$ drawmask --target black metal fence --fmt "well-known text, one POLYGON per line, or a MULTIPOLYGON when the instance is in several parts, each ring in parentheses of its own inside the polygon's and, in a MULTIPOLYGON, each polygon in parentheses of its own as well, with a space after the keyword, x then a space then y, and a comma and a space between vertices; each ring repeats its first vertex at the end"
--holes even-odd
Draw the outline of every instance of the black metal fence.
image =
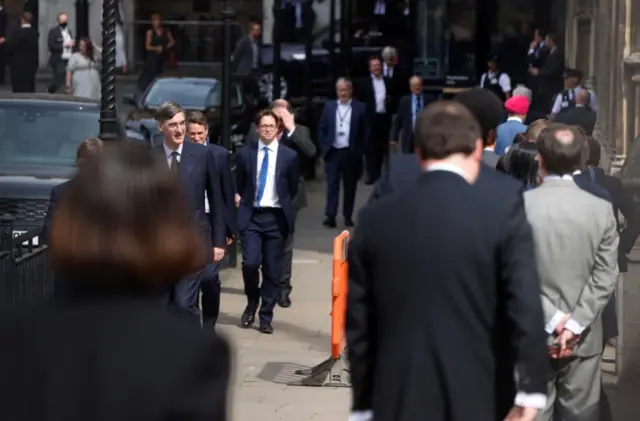
POLYGON ((21 305, 35 303, 52 297, 54 293, 54 277, 53 270, 50 264, 48 246, 42 244, 40 240, 40 229, 33 230, 14 237, 14 218, 8 214, 0 216, 0 306, 21 305))

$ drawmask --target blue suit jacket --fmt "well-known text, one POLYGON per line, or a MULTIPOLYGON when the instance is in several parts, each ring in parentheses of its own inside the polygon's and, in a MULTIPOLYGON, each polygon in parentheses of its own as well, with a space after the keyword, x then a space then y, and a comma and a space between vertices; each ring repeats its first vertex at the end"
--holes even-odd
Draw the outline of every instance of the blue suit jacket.
POLYGON ((503 156, 505 153, 507 148, 511 146, 516 135, 520 133, 525 133, 528 127, 519 121, 512 120, 508 120, 501 124, 497 128, 497 137, 495 151, 496 155, 503 156))
MULTIPOLYGON (((351 107, 349 147, 350 151, 356 155, 361 155, 365 153, 369 147, 370 129, 367 119, 366 107, 363 103, 356 100, 352 100, 351 107)), ((330 101, 325 104, 318 128, 318 143, 320 148, 321 156, 324 158, 335 142, 337 122, 336 121, 337 101, 330 101)))
MULTIPOLYGON (((180 160, 179 175, 184 191, 187 196, 189 206, 193 219, 205 236, 207 242, 211 241, 211 246, 222 248, 226 247, 226 214, 220 186, 218 179, 218 171, 214 156, 206 146, 186 141, 184 141, 180 160), (208 217, 205 211, 205 193, 206 191, 210 212, 208 217)), ((162 157, 166 160, 165 152, 162 144, 156 148, 162 157)))
MULTIPOLYGON (((238 210, 237 225, 239 232, 243 232, 248 226, 254 211, 254 200, 256 196, 258 142, 246 146, 237 154, 236 169, 236 186, 241 199, 238 210)), ((292 199, 297 193, 299 182, 299 168, 297 152, 279 143, 276 161, 276 173, 275 186, 279 201, 286 218, 289 231, 287 235, 294 231, 295 213, 292 199)))
POLYGON ((612 198, 610 194, 607 190, 595 183, 590 180, 588 175, 581 173, 573 176, 574 181, 579 188, 588 192, 602 199, 606 200, 611 203, 613 203, 612 198))
POLYGON ((227 149, 221 146, 213 144, 208 144, 211 153, 213 154, 220 182, 222 199, 225 206, 227 229, 226 234, 229 239, 236 231, 236 216, 235 195, 236 191, 232 174, 229 162, 229 154, 227 149))

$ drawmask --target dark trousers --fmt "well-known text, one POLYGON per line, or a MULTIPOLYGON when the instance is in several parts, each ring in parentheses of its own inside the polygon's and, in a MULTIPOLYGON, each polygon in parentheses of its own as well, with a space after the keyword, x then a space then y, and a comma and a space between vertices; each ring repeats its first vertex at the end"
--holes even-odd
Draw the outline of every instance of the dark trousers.
POLYGON ((219 275, 219 263, 213 263, 207 265, 204 270, 200 273, 200 283, 202 315, 203 325, 215 325, 219 316, 220 306, 221 285, 219 275))
POLYGON ((17 68, 11 68, 10 72, 11 76, 11 85, 13 93, 34 93, 36 84, 36 70, 28 70, 17 68))
POLYGON ((0 85, 1 85, 5 83, 5 79, 6 65, 7 65, 6 60, 6 56, 5 47, 2 45, 0 45, 0 85))
MULTIPOLYGON (((281 290, 284 291, 291 292, 292 288, 291 282, 292 272, 293 249, 294 247, 294 234, 290 232, 285 241, 284 249, 283 266, 282 273, 281 290)), ((296 208, 294 218, 297 219, 297 214, 298 210, 296 208)))
POLYGON ((367 175, 367 181, 372 183, 378 180, 382 174, 382 170, 385 159, 388 155, 389 151, 390 124, 391 120, 389 114, 376 114, 372 120, 371 137, 371 142, 370 149, 366 157, 367 175))
POLYGON ((259 315, 261 322, 270 322, 273 318, 273 311, 279 294, 284 252, 284 244, 288 232, 286 218, 281 208, 255 208, 247 228, 241 234, 242 254, 243 260, 242 269, 245 293, 248 299, 249 305, 256 305, 261 300, 259 315), (262 284, 260 284, 260 269, 262 273, 262 284))
POLYGON ((52 70, 53 75, 51 83, 47 89, 47 92, 52 93, 56 93, 59 89, 65 85, 66 80, 66 72, 68 60, 62 59, 58 59, 51 62, 50 66, 52 70))
POLYGON ((340 187, 341 181, 343 186, 343 216, 347 219, 352 219, 355 203, 357 184, 362 172, 362 156, 352 154, 349 148, 338 149, 332 148, 325 157, 325 174, 327 183, 325 216, 335 218, 338 210, 340 187))
POLYGON ((196 273, 190 274, 181 279, 174 287, 172 303, 175 307, 185 312, 194 318, 200 323, 200 309, 198 305, 198 301, 200 286, 200 272, 196 273))

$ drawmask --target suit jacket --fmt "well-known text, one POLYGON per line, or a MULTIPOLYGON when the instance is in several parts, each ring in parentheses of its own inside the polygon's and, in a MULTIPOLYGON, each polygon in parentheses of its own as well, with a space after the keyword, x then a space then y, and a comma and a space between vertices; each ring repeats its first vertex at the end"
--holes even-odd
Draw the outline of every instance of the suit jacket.
MULTIPOLYGON (((186 140, 183 144, 182 154, 180 158, 179 175, 187 197, 193 220, 198 226, 203 234, 207 246, 226 248, 226 240, 227 228, 226 213, 218 175, 219 171, 216 165, 215 159, 209 148, 186 140), (205 210, 205 191, 210 211, 208 215, 205 210)), ((161 154, 162 158, 167 160, 162 143, 155 149, 161 154)))
MULTIPOLYGON (((369 147, 370 140, 370 132, 369 121, 364 104, 357 100, 352 100, 351 104, 349 146, 350 151, 353 155, 360 156, 364 154, 369 147)), ((335 140, 337 129, 337 101, 326 102, 318 125, 318 143, 321 155, 324 159, 327 153, 331 150, 335 140)))
MULTIPOLYGON (((296 124, 295 129, 292 133, 283 133, 279 141, 283 144, 297 153, 300 163, 302 158, 306 156, 310 158, 314 158, 317 151, 316 146, 312 141, 309 128, 300 124, 296 124)), ((307 197, 304 177, 301 174, 298 191, 296 195, 293 199, 294 207, 299 210, 307 207, 307 197)), ((257 129, 254 122, 252 123, 246 138, 248 143, 258 143, 258 138, 257 129)))
POLYGON ((482 160, 485 164, 494 169, 495 169, 500 158, 493 150, 484 150, 482 156, 482 160))
POLYGON ((578 106, 559 113, 556 117, 554 121, 558 123, 562 123, 581 127, 588 135, 592 135, 597 119, 597 113, 594 111, 583 106, 578 106))
POLYGON ((59 207, 60 198, 64 193, 69 186, 70 180, 60 184, 56 186, 51 189, 49 204, 45 214, 40 240, 44 244, 49 244, 52 225, 52 221, 59 207))
POLYGON ((3 8, 3 10, 0 10, 0 37, 5 37, 6 39, 7 33, 7 17, 6 12, 3 8))
POLYGON ((520 121, 514 120, 508 120, 501 124, 497 128, 497 136, 495 152, 500 156, 502 156, 506 153, 506 149, 512 146, 514 139, 516 135, 521 133, 525 133, 528 127, 520 121))
POLYGON ((350 363, 354 410, 373 409, 375 421, 412 421, 418 419, 458 421, 493 421, 504 418, 513 404, 515 395, 514 372, 517 363, 519 380, 517 390, 530 394, 545 394, 548 363, 537 277, 530 228, 527 222, 521 193, 522 184, 483 165, 478 181, 472 186, 458 175, 447 171, 428 172, 409 182, 404 190, 368 205, 360 214, 359 223, 348 249, 349 277, 346 324, 346 336, 350 363))
MULTIPOLYGON (((294 232, 295 226, 295 213, 293 199, 297 193, 300 178, 298 158, 296 152, 280 143, 277 150, 276 166, 275 188, 282 209, 287 221, 288 231, 285 236, 294 232)), ((236 185, 241 199, 238 214, 237 227, 241 234, 247 227, 253 214, 257 188, 257 159, 259 142, 245 146, 237 155, 236 168, 236 185)))
POLYGON ((550 110, 553 97, 559 92, 563 90, 563 78, 565 66, 564 54, 560 48, 556 48, 549 53, 544 62, 537 75, 538 83, 538 94, 541 102, 539 103, 545 106, 544 110, 550 110))
POLYGON ((174 419, 200 421, 208 420, 225 421, 231 360, 229 345, 213 333, 201 329, 182 316, 168 312, 155 297, 120 296, 112 293, 102 295, 91 293, 87 295, 77 296, 62 302, 12 311, 3 311, 0 320, 0 334, 6 341, 0 350, 0 402, 4 419, 31 421, 62 420, 70 421, 101 420, 105 421, 166 420, 174 419))
MULTIPOLYGON (((354 86, 355 92, 354 94, 355 98, 366 105, 367 111, 371 117, 376 116, 376 105, 375 94, 372 77, 369 73, 367 76, 358 80, 354 86)), ((396 111, 397 106, 394 100, 394 91, 392 82, 388 78, 383 77, 387 98, 386 99, 385 106, 386 114, 389 116, 393 115, 396 111)))
MULTIPOLYGON (((524 193, 527 216, 534 233, 535 254, 542 287, 542 303, 546 325, 552 321, 558 312, 571 313, 571 318, 566 327, 577 330, 581 327, 585 329, 581 334, 581 339, 574 351, 575 355, 584 357, 597 355, 602 352, 603 330, 600 316, 616 287, 618 274, 618 235, 612 207, 610 203, 582 190, 573 180, 546 180, 539 187, 524 193)), ((554 341, 551 331, 548 342, 554 341)))
MULTIPOLYGON (((54 63, 61 58, 63 50, 63 43, 64 41, 61 28, 57 26, 50 29, 48 33, 47 43, 50 54, 49 61, 50 64, 54 63)), ((69 30, 70 35, 73 37, 71 30, 69 30)))
MULTIPOLYGON (((399 142, 401 151, 404 153, 409 154, 414 152, 413 135, 414 130, 413 113, 414 94, 410 94, 402 97, 398 104, 396 117, 392 129, 391 139, 399 142)), ((436 98, 424 93, 422 95, 422 103, 423 109, 426 108, 429 103, 436 98)))
POLYGON ((38 34, 36 29, 32 27, 22 27, 13 31, 12 36, 6 39, 5 46, 10 68, 15 72, 26 73, 32 73, 36 71, 38 67, 39 57, 38 34))
MULTIPOLYGON (((251 73, 253 69, 253 58, 254 53, 253 48, 253 40, 249 35, 245 35, 237 41, 232 57, 232 68, 234 73, 243 75, 247 75, 251 73)), ((258 43, 258 67, 260 67, 260 47, 258 43)))
POLYGON ((225 218, 226 224, 226 237, 231 238, 237 230, 235 226, 237 217, 236 214, 235 197, 236 191, 229 161, 229 154, 227 149, 218 145, 212 144, 207 144, 214 158, 217 171, 217 175, 220 182, 221 194, 224 204, 224 208, 226 212, 225 218))

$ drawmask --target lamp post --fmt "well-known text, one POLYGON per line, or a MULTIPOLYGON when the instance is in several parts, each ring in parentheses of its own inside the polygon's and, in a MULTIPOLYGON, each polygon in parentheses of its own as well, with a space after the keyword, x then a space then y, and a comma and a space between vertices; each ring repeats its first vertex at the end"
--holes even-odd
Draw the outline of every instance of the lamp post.
POLYGON ((223 54, 222 79, 221 102, 221 135, 222 145, 229 150, 231 149, 230 133, 231 119, 231 68, 232 42, 231 27, 235 17, 234 11, 227 0, 222 11, 223 25, 223 54))
POLYGON ((75 4, 76 14, 76 37, 79 41, 82 38, 89 36, 89 9, 88 0, 76 0, 75 4))
POLYGON ((103 0, 102 5, 102 50, 101 99, 100 122, 100 138, 106 141, 115 140, 119 140, 118 125, 118 119, 116 111, 116 26, 117 0, 103 0))
POLYGON ((351 50, 351 1, 341 1, 342 10, 341 11, 341 38, 340 40, 344 75, 348 77, 350 76, 351 50))
MULTIPOLYGON (((315 116, 313 104, 312 74, 313 70, 312 50, 313 36, 313 19, 312 0, 306 0, 303 4, 302 16, 303 18, 303 27, 305 39, 305 78, 306 122, 309 128, 315 128, 315 116)), ((305 156, 303 168, 304 172, 303 176, 307 179, 315 179, 315 158, 308 159, 305 156)))
POLYGON ((272 67, 273 71, 272 76, 273 76, 272 83, 272 97, 267 99, 271 102, 281 97, 281 73, 280 69, 281 53, 281 29, 279 26, 282 9, 281 2, 275 0, 273 8, 274 26, 275 30, 273 32, 273 50, 272 67))
POLYGON ((328 94, 329 97, 333 98, 335 94, 335 88, 334 84, 337 78, 335 73, 336 63, 336 44, 335 40, 336 28, 336 0, 330 0, 329 34, 328 37, 329 53, 330 75, 329 79, 328 94))

